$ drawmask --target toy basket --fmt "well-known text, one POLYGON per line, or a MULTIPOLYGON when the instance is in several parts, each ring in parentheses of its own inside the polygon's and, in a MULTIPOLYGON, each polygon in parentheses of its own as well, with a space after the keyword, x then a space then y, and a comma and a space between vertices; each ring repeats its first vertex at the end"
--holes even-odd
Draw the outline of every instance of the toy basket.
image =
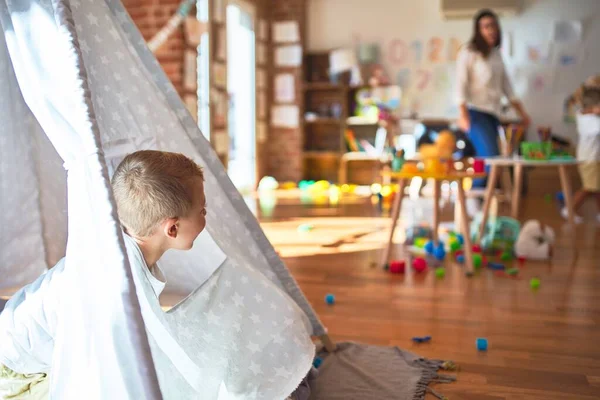
POLYGON ((522 142, 521 145, 521 152, 525 160, 547 160, 551 158, 552 152, 552 142, 522 142))

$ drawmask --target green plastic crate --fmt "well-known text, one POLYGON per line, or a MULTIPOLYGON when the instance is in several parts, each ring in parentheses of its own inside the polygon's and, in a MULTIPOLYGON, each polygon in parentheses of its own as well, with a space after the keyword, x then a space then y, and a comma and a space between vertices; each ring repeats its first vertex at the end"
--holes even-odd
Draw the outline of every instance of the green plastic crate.
POLYGON ((522 142, 521 145, 521 152, 525 160, 550 160, 552 153, 552 142, 522 142))

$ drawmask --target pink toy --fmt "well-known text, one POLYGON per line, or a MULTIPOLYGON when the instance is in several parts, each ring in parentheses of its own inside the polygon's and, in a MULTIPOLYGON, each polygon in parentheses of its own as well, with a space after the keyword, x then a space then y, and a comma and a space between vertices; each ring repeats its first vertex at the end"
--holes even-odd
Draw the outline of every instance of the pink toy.
POLYGON ((412 265, 414 270, 418 273, 420 273, 424 271, 427 267, 427 263, 425 259, 420 257, 418 257, 414 259, 412 265))
POLYGON ((390 262, 390 266, 389 269, 391 273, 398 274, 405 273, 405 261, 399 260, 395 260, 390 262))

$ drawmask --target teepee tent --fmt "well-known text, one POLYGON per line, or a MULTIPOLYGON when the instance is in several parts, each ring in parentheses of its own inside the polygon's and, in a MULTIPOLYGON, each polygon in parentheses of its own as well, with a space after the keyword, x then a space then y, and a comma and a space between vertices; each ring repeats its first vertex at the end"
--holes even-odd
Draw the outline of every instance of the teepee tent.
MULTIPOLYGON (((3 212, 0 233, 0 290, 9 291, 29 283, 64 256, 69 289, 61 300, 61 318, 56 323, 55 360, 51 370, 51 398, 70 399, 80 398, 159 399, 164 388, 156 372, 155 339, 147 336, 144 323, 149 324, 143 309, 153 305, 140 304, 127 254, 129 250, 118 223, 109 181, 112 171, 125 155, 137 150, 154 149, 184 153, 204 167, 206 196, 208 201, 207 229, 199 236, 191 251, 169 253, 160 262, 168 278, 167 292, 181 297, 195 292, 227 266, 251 266, 252 273, 260 274, 279 290, 287 294, 306 316, 309 334, 326 338, 326 331, 230 180, 206 139, 202 135, 119 0, 0 0, 0 22, 4 35, 0 35, 0 208, 3 212)), ((178 359, 171 365, 174 369, 198 372, 178 359)), ((282 368, 280 382, 293 374, 282 368)), ((219 282, 227 282, 224 271, 219 282)), ((214 283, 211 294, 218 297, 214 283)), ((298 346, 305 346, 301 339, 296 339, 298 346)))

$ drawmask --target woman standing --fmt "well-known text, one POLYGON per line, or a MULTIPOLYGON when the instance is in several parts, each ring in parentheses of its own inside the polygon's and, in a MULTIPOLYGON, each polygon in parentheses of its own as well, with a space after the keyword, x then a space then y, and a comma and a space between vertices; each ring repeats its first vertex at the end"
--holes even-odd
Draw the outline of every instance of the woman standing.
MULTIPOLYGON (((529 126, 530 120, 522 105, 515 97, 499 50, 501 43, 501 30, 496 14, 490 10, 481 10, 474 19, 474 32, 471 40, 459 53, 457 61, 457 99, 460 106, 458 124, 461 129, 468 133, 477 155, 481 157, 495 156, 500 154, 497 140, 500 123, 498 117, 501 111, 503 96, 508 99, 517 112, 523 125, 529 126)), ((476 180, 473 185, 482 188, 485 184, 485 180, 476 180)))

